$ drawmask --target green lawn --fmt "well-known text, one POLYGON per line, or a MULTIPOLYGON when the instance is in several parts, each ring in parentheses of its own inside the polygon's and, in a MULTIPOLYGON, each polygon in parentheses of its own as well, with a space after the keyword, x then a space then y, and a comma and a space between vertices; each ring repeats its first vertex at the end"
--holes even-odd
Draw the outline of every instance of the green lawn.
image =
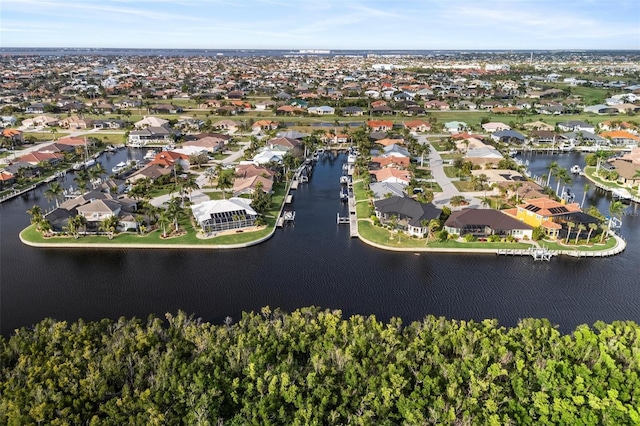
POLYGON ((456 178, 460 177, 460 169, 454 166, 443 166, 443 170, 444 170, 446 176, 450 178, 456 178))
POLYGON ((373 211, 368 201, 361 201, 356 204, 356 211, 358 219, 365 219, 370 217, 373 213, 373 211))
POLYGON ((187 229, 187 234, 177 237, 161 238, 162 230, 157 229, 144 235, 129 233, 118 234, 110 241, 107 236, 96 236, 92 235, 82 236, 77 239, 65 236, 45 238, 36 230, 34 224, 23 230, 23 236, 26 240, 37 243, 54 243, 58 242, 68 244, 138 244, 191 245, 201 246, 212 245, 227 245, 247 243, 263 238, 271 233, 275 225, 277 217, 284 199, 284 184, 275 184, 272 207, 265 215, 267 227, 259 231, 249 232, 243 231, 208 239, 199 239, 196 235, 197 231, 193 226, 190 216, 183 216, 179 222, 181 229, 187 229))
POLYGON ((427 168, 423 168, 417 167, 414 173, 414 177, 420 179, 430 179, 433 177, 431 171, 427 168))
POLYGON ((452 182, 453 184, 459 191, 464 192, 471 192, 476 191, 475 187, 473 182, 469 181, 464 181, 460 180, 462 181, 454 181, 452 182))
POLYGON ((444 242, 432 241, 427 245, 425 239, 410 237, 406 235, 398 237, 396 233, 382 227, 375 226, 371 222, 364 220, 358 220, 358 231, 362 237, 375 243, 391 247, 412 248, 424 248, 422 247, 435 248, 468 249, 499 249, 503 248, 514 249, 528 249, 532 245, 524 243, 513 243, 499 242, 495 243, 487 242, 473 242, 471 243, 448 240, 444 242))
MULTIPOLYGON (((568 244, 564 244, 564 242, 560 242, 544 240, 540 242, 540 245, 552 250, 567 250, 590 251, 605 251, 613 248, 616 244, 615 238, 607 238, 604 243, 600 245, 600 235, 591 237, 590 245, 575 245, 571 243, 576 239, 571 239, 568 244)), ((585 231, 584 235, 585 239, 587 235, 585 231)))

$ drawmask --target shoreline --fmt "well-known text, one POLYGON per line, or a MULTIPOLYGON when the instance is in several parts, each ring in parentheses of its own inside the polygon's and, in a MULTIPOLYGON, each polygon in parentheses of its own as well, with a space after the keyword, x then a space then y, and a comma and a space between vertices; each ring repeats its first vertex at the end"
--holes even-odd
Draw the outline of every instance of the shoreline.
MULTIPOLYGON (((19 235, 20 241, 25 245, 36 248, 66 248, 70 249, 77 248, 124 249, 159 249, 163 250, 175 249, 217 250, 247 248, 260 244, 270 239, 275 234, 276 228, 275 226, 269 234, 259 239, 246 243, 222 245, 218 244, 205 245, 185 244, 161 244, 111 243, 42 243, 30 241, 24 238, 23 234, 27 227, 19 235)), ((456 254, 488 254, 501 255, 504 250, 522 250, 526 253, 526 249, 494 248, 460 248, 432 247, 394 247, 378 244, 360 235, 357 237, 362 243, 381 250, 397 252, 456 254)), ((609 257, 623 252, 626 248, 626 242, 616 234, 611 234, 616 240, 616 245, 612 248, 600 250, 549 250, 554 256, 563 255, 574 257, 609 257)))

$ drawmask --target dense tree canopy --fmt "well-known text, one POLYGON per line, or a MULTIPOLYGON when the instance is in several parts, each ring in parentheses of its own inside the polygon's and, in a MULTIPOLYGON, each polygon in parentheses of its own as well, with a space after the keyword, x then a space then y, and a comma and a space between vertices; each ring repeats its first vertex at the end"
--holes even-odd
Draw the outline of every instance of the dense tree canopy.
POLYGON ((514 328, 499 327, 496 321, 468 322, 431 317, 405 326, 396 318, 385 324, 371 317, 354 316, 344 320, 340 312, 306 308, 287 314, 265 308, 259 314, 245 314, 237 323, 214 326, 181 313, 160 319, 65 323, 46 319, 31 329, 21 329, 1 342, 0 365, 0 423, 9 425, 42 424, 300 424, 516 424, 610 424, 615 425, 638 424, 640 400, 640 328, 633 322, 596 323, 594 327, 580 326, 571 335, 562 335, 548 320, 523 320, 514 328))

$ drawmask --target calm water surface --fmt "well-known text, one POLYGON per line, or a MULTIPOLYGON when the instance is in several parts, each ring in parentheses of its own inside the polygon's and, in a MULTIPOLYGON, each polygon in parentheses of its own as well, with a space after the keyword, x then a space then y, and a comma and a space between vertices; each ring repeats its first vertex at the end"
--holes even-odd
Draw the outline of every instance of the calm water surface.
MULTIPOLYGON (((0 205, 0 238, 1 332, 7 336, 17 327, 28 326, 46 317, 64 320, 111 318, 156 315, 183 310, 219 324, 227 316, 238 319, 242 311, 257 310, 266 305, 290 311, 308 305, 342 310, 345 316, 354 314, 375 315, 383 321, 395 316, 407 321, 418 320, 429 314, 457 319, 497 318, 504 326, 512 326, 525 317, 546 317, 566 332, 583 323, 592 324, 598 320, 640 320, 640 268, 638 218, 632 215, 625 216, 622 233, 630 244, 624 253, 613 258, 593 259, 554 258, 551 262, 535 262, 530 258, 499 257, 494 255, 465 255, 394 253, 375 249, 349 237, 347 227, 337 227, 335 214, 344 211, 338 196, 341 167, 344 157, 325 157, 318 165, 310 184, 301 186, 295 193, 293 207, 297 212, 295 225, 279 230, 268 242, 248 249, 215 251, 98 249, 36 249, 22 245, 18 239, 18 232, 30 222, 26 210, 34 204, 48 205, 42 193, 46 187, 0 205)), ((528 157, 532 174, 546 175, 546 165, 553 159, 569 169, 573 164, 585 165, 580 154, 534 155, 528 157)), ((100 159, 108 170, 122 159, 142 157, 143 152, 121 151, 115 154, 106 154, 100 159)), ((591 189, 586 201, 606 211, 608 199, 591 189)), ((577 201, 581 201, 585 180, 577 176, 573 185, 577 201)), ((73 183, 69 175, 67 185, 73 183)))

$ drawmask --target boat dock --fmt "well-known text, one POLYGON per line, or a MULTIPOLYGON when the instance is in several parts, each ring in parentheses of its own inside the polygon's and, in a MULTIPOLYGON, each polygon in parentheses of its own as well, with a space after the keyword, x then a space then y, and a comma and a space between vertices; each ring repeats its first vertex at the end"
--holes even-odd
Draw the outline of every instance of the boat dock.
POLYGON ((355 196, 353 190, 353 186, 352 182, 349 182, 348 189, 348 204, 349 216, 341 216, 338 212, 337 217, 337 225, 345 224, 349 224, 350 230, 350 238, 359 238, 356 207, 355 196))
POLYGON ((553 256, 557 255, 556 251, 552 251, 545 248, 536 248, 532 247, 528 249, 499 249, 497 252, 498 255, 513 256, 532 256, 535 261, 550 261, 553 256))
POLYGON ((290 194, 286 196, 285 202, 286 204, 290 204, 292 202, 293 196, 294 195, 290 194))

